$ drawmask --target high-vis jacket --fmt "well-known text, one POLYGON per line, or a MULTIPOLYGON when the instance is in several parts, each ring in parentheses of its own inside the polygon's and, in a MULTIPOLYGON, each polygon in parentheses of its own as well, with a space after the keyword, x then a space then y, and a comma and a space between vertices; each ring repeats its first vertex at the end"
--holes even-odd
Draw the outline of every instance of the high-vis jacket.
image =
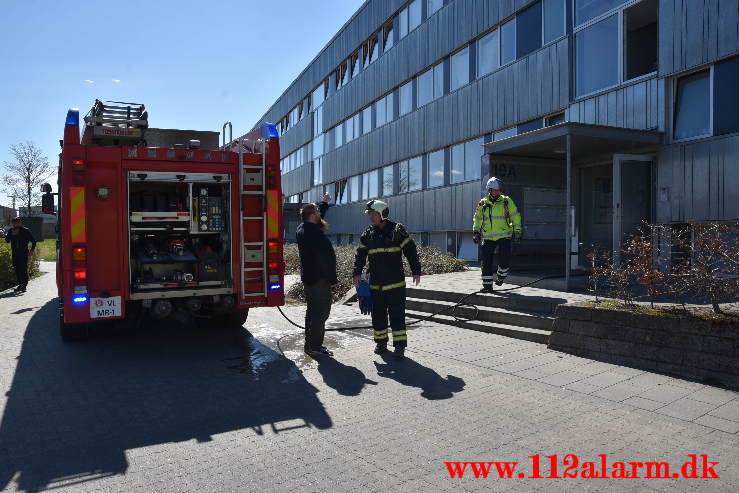
POLYGON ((494 241, 504 238, 511 238, 514 232, 517 234, 521 234, 521 220, 520 215, 515 204, 511 198, 501 194, 497 199, 493 199, 488 193, 479 203, 475 211, 473 218, 473 232, 479 232, 484 240, 494 241))
POLYGON ((402 224, 386 220, 383 228, 373 226, 369 228, 361 235, 356 253, 353 274, 354 276, 361 275, 365 262, 369 258, 370 290, 385 291, 406 286, 402 258, 404 254, 408 261, 413 275, 421 275, 421 268, 416 246, 402 224))

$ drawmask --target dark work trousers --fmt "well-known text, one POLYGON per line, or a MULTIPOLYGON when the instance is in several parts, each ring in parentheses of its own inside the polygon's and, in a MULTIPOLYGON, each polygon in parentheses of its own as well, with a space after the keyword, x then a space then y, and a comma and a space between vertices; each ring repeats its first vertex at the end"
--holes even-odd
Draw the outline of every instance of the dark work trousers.
POLYGON ((482 247, 482 281, 483 287, 492 287, 494 280, 494 254, 497 247, 499 259, 497 270, 497 275, 500 280, 504 280, 507 276, 510 268, 511 254, 511 242, 510 238, 502 238, 495 241, 486 240, 482 247))
POLYGON ((372 290, 372 310, 371 314, 374 333, 374 341, 378 344, 387 344, 388 340, 388 316, 393 336, 393 345, 396 349, 400 347, 405 348, 407 344, 407 339, 405 321, 405 313, 406 291, 405 286, 384 291, 376 290, 372 290))
POLYGON ((305 350, 318 349, 323 346, 325 331, 325 323, 329 316, 331 308, 332 296, 330 283, 324 279, 320 280, 308 286, 304 286, 307 307, 305 317, 305 350))
POLYGON ((29 255, 27 250, 25 251, 22 250, 18 251, 13 250, 12 254, 13 266, 15 271, 19 286, 17 287, 21 290, 25 290, 27 286, 29 278, 28 273, 28 261, 29 255))

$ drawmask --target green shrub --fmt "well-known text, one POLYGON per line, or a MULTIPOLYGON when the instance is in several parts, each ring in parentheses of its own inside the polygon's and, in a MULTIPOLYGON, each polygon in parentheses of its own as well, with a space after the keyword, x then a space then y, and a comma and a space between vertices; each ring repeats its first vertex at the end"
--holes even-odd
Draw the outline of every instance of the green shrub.
MULTIPOLYGON (((427 275, 463 271, 467 269, 466 262, 432 247, 418 247, 418 251, 423 275, 427 275)), ((352 245, 335 246, 337 261, 337 276, 338 282, 332 289, 334 302, 341 299, 353 288, 352 276, 356 246, 352 245)), ((286 244, 284 252, 284 256, 287 274, 300 274, 300 265, 297 244, 286 244)), ((289 297, 304 301, 303 286, 302 282, 297 282, 291 286, 287 293, 289 297)), ((410 277, 411 271, 406 259, 404 258, 405 275, 410 277)))
MULTIPOLYGON (((11 245, 0 239, 0 290, 4 290, 17 284, 15 273, 12 263, 12 254, 10 246, 11 245)), ((29 266, 29 274, 31 278, 39 276, 39 263, 38 248, 32 256, 29 266)))

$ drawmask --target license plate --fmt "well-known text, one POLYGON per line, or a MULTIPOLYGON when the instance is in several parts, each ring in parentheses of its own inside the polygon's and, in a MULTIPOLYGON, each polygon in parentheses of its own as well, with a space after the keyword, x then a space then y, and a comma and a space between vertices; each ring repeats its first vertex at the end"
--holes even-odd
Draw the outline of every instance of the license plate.
POLYGON ((113 296, 115 297, 101 298, 90 298, 90 318, 100 318, 117 317, 121 316, 121 296, 113 296))

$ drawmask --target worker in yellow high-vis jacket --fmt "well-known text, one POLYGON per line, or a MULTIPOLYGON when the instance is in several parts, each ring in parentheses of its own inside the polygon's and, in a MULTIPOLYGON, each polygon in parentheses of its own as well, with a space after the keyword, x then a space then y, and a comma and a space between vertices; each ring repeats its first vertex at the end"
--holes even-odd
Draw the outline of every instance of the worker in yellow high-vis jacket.
POLYGON ((511 239, 520 239, 522 231, 520 215, 514 202, 510 197, 501 194, 501 181, 495 177, 491 177, 487 183, 488 194, 480 200, 473 217, 473 238, 475 243, 482 243, 482 276, 483 292, 491 292, 494 280, 493 265, 493 256, 497 247, 499 254, 496 284, 502 285, 509 272, 511 257, 511 239))

